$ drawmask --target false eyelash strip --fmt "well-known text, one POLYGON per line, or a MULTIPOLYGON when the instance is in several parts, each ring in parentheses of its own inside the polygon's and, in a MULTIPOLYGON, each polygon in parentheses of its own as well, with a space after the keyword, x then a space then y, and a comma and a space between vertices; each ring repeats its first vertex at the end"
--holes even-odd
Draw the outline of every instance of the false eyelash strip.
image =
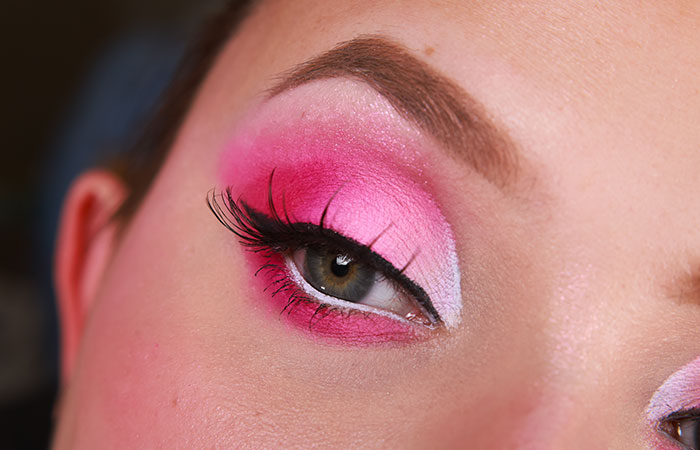
MULTIPOLYGON (((404 272, 415 257, 416 253, 403 268, 398 269, 371 249, 371 245, 364 245, 325 227, 325 220, 330 204, 335 196, 331 197, 324 208, 318 224, 292 221, 288 212, 283 198, 281 215, 273 200, 272 189, 273 170, 269 178, 268 191, 268 205, 270 216, 256 210, 240 199, 234 199, 231 187, 222 192, 211 189, 207 197, 207 205, 219 222, 236 235, 242 245, 251 251, 269 256, 275 253, 284 253, 296 248, 311 247, 330 249, 344 252, 359 260, 363 261, 395 282, 415 298, 419 306, 423 309, 433 326, 442 324, 442 320, 423 288, 407 277, 404 272)), ((371 241, 375 242, 381 235, 371 241)))

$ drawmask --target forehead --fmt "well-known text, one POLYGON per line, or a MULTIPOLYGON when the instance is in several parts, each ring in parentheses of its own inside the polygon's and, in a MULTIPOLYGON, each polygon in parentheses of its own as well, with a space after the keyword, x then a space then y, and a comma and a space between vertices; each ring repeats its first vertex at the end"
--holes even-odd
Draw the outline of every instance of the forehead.
MULTIPOLYGON (((660 67, 662 62, 670 70, 678 64, 699 63, 698 52, 686 51, 698 48, 698 25, 700 21, 700 3, 689 1, 647 2, 625 1, 608 2, 543 0, 514 2, 496 1, 415 0, 375 1, 361 0, 343 1, 331 0, 325 1, 303 0, 292 2, 268 0, 259 9, 267 22, 273 22, 287 31, 293 26, 300 34, 315 38, 366 28, 378 32, 406 34, 421 38, 428 45, 427 50, 462 48, 472 42, 506 60, 513 67, 526 72, 537 72, 551 82, 560 82, 562 77, 579 82, 597 83, 614 77, 611 69, 622 61, 650 63, 654 61, 660 67)), ((629 63, 629 70, 641 69, 629 63)), ((642 70, 637 76, 651 72, 642 70)), ((589 89, 605 87, 591 85, 589 89)), ((624 68, 616 66, 615 73, 624 68)))
POLYGON ((700 195, 700 76, 700 2, 611 2, 607 3, 554 1, 508 2, 403 1, 267 1, 261 2, 231 40, 210 75, 194 108, 208 116, 207 121, 192 121, 183 134, 197 137, 218 135, 212 129, 227 129, 285 72, 343 42, 365 35, 384 35, 397 42, 480 101, 496 123, 507 130, 555 202, 561 236, 575 231, 580 238, 606 235, 600 251, 624 241, 627 249, 646 248, 652 267, 658 251, 687 258, 687 249, 700 244, 700 208, 694 207, 700 195), (648 235, 657 236, 650 246, 648 235))
MULTIPOLYGON (((606 166, 611 158, 637 160, 641 158, 661 169, 657 176, 692 175, 700 166, 700 93, 700 2, 591 2, 569 1, 482 2, 438 1, 322 1, 304 0, 292 2, 270 0, 261 4, 244 30, 258 36, 264 30, 264 39, 255 41, 256 62, 267 68, 266 75, 277 74, 341 42, 365 34, 382 34, 396 39, 480 100, 523 144, 523 150, 535 159, 590 157, 593 150, 604 152, 606 166), (585 155, 578 155, 576 149, 584 150, 585 155)), ((695 184, 695 176, 683 177, 691 181, 695 184)))

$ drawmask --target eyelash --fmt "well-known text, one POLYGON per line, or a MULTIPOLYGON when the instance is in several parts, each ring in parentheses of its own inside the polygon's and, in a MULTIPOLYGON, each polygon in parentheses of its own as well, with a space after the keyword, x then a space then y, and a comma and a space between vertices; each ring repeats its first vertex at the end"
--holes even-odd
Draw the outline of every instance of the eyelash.
POLYGON ((207 197, 208 206, 219 222, 238 237, 240 243, 249 250, 264 257, 264 262, 255 272, 255 276, 264 271, 269 271, 272 275, 270 283, 264 290, 274 289, 272 297, 284 292, 289 297, 281 313, 289 313, 302 302, 319 304, 310 320, 309 327, 312 327, 314 319, 321 320, 331 312, 336 311, 348 314, 361 313, 367 318, 371 313, 353 308, 343 308, 327 304, 307 294, 290 277, 284 261, 280 256, 292 250, 309 247, 331 248, 344 251, 381 273, 414 298, 430 322, 421 324, 429 328, 435 328, 443 322, 423 289, 403 273, 412 262, 413 258, 402 268, 398 269, 372 250, 371 246, 381 235, 377 236, 370 245, 364 245, 325 227, 325 221, 328 209, 334 197, 330 198, 325 207, 318 224, 291 221, 283 195, 281 215, 273 200, 272 190, 273 170, 270 176, 268 186, 268 205, 270 216, 257 211, 240 199, 235 200, 230 187, 221 193, 211 189, 207 197))
POLYGON ((657 428, 659 432, 671 439, 679 448, 688 449, 690 450, 696 448, 695 446, 691 447, 686 445, 680 441, 681 435, 676 435, 675 431, 680 424, 685 421, 690 421, 696 428, 700 422, 700 409, 695 408, 695 409, 677 411, 660 420, 657 428))

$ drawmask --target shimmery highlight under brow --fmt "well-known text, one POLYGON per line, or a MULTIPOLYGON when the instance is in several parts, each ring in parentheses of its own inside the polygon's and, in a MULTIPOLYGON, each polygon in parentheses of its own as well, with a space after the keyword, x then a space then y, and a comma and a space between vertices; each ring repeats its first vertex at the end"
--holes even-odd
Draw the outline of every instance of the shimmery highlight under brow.
POLYGON ((283 77, 270 91, 270 97, 312 81, 325 78, 342 77, 354 78, 366 83, 384 97, 404 118, 413 122, 433 136, 448 149, 450 155, 466 162, 486 178, 503 189, 514 183, 518 174, 519 164, 515 147, 505 132, 494 125, 481 105, 453 82, 419 59, 413 56, 403 47, 382 36, 365 36, 342 43, 325 53, 297 66, 283 77))

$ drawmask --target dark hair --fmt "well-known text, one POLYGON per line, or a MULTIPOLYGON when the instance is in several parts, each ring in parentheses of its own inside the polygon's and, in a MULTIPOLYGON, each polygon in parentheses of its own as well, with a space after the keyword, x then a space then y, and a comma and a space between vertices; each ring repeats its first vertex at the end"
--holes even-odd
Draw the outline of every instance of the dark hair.
POLYGON ((186 52, 172 80, 158 103, 150 120, 124 158, 112 165, 112 169, 122 178, 129 188, 129 194, 116 216, 117 219, 127 219, 135 212, 152 183, 163 163, 192 104, 200 86, 211 68, 224 45, 252 8, 255 0, 230 0, 224 8, 202 24, 198 33, 186 52))

